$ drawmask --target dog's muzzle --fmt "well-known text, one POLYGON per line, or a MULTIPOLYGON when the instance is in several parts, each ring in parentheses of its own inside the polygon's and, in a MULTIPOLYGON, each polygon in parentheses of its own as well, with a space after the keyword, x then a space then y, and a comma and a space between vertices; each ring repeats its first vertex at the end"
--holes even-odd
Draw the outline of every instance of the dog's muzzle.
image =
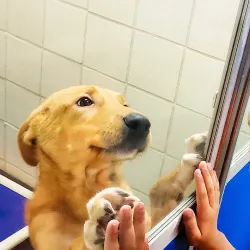
POLYGON ((141 152, 145 149, 145 148, 147 144, 147 138, 149 134, 151 125, 150 121, 144 116, 140 114, 136 113, 132 113, 123 118, 124 123, 123 125, 122 136, 122 140, 120 144, 121 149, 128 151, 138 150, 136 151, 141 152))
POLYGON ((147 146, 148 142, 148 138, 150 131, 151 124, 149 120, 144 116, 140 114, 136 113, 131 113, 123 118, 123 123, 121 132, 121 136, 119 140, 119 143, 105 150, 109 153, 118 152, 123 154, 130 153, 134 151, 141 152, 143 152, 147 146))

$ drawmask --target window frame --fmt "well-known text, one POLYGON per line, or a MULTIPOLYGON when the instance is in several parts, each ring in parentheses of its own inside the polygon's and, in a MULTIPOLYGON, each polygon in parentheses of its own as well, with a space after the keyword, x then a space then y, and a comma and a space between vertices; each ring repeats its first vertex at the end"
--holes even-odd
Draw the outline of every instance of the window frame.
MULTIPOLYGON (((208 145, 206 149, 206 160, 209 161, 216 171, 220 182, 221 193, 223 194, 236 142, 247 103, 250 91, 250 31, 250 0, 241 0, 229 49, 229 53, 226 61, 220 87, 215 100, 213 116, 209 131, 208 140, 208 145)), ((183 202, 160 222, 147 234, 150 248, 152 250, 164 249, 178 234, 182 228, 181 219, 183 210, 188 207, 195 207, 195 193, 183 202)))

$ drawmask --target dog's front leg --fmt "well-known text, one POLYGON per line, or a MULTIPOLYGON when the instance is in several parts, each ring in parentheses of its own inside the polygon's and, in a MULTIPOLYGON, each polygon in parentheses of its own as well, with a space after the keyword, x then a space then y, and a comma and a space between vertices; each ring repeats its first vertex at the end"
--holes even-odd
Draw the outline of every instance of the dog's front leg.
POLYGON ((152 227, 157 223, 177 206, 183 199, 184 193, 191 182, 192 182, 194 173, 195 170, 202 159, 204 152, 205 145, 207 141, 207 132, 195 134, 190 137, 186 140, 186 152, 183 156, 179 166, 174 169, 173 171, 166 175, 162 176, 152 188, 150 193, 151 211, 151 215, 152 227))
POLYGON ((192 181, 194 172, 201 160, 202 159, 200 155, 191 153, 191 154, 184 154, 182 160, 180 164, 181 165, 176 168, 170 173, 161 177, 157 182, 152 188, 150 192, 151 213, 151 217, 152 225, 153 226, 157 223, 173 210, 183 199, 184 193, 188 186, 192 181))

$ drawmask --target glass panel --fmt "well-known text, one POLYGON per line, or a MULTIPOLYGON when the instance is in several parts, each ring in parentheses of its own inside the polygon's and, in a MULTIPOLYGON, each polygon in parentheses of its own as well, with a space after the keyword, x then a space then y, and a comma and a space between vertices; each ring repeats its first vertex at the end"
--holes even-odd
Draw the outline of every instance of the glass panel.
POLYGON ((244 147, 250 142, 250 102, 248 99, 248 103, 244 114, 243 120, 241 125, 240 130, 236 144, 234 152, 234 156, 241 152, 244 147))

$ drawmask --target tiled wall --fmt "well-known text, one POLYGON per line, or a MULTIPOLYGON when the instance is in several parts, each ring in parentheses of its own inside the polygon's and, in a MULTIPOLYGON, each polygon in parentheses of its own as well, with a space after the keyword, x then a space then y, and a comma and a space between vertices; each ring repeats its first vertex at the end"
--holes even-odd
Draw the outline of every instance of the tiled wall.
MULTIPOLYGON (((137 195, 145 199, 150 187, 162 173, 166 173, 176 165, 184 150, 184 139, 194 133, 207 130, 211 121, 213 96, 219 85, 236 16, 239 0, 123 0, 21 0, 0 0, 0 145, 0 157, 5 159, 1 166, 4 170, 31 185, 35 184, 36 169, 25 165, 19 155, 16 143, 17 129, 30 112, 42 100, 53 92, 71 85, 86 84, 99 85, 125 93, 130 104, 146 114, 152 122, 153 141, 151 147, 144 156, 127 165, 125 171, 126 176, 137 195)), ((244 126, 240 135, 243 141, 249 139, 250 129, 244 126)))

